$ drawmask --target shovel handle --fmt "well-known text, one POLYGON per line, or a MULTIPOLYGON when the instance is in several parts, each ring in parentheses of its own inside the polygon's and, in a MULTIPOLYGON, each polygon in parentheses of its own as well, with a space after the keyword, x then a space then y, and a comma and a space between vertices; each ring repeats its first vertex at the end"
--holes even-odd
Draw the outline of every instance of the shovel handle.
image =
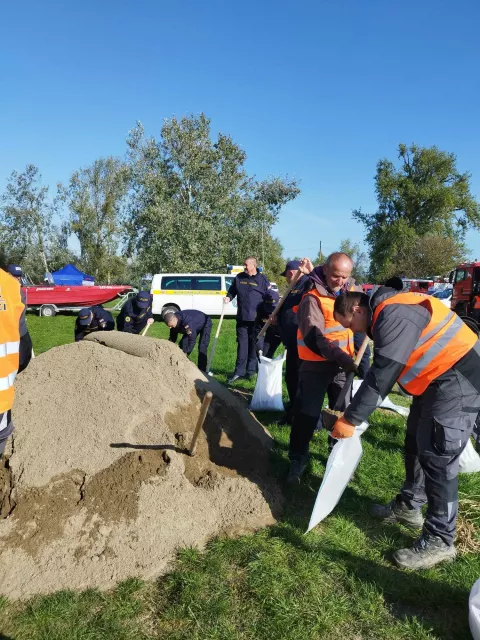
POLYGON ((142 331, 140 335, 143 336, 145 336, 150 327, 153 323, 153 322, 151 323, 146 325, 144 329, 142 331))
POLYGON ((199 416, 188 452, 190 456, 194 455, 197 442, 199 435, 204 423, 211 401, 213 396, 212 392, 208 391, 204 396, 199 416))
POLYGON ((277 315, 286 299, 296 284, 303 274, 299 268, 295 275, 290 284, 287 288, 284 294, 280 299, 272 313, 265 324, 262 328, 257 337, 257 342, 264 336, 268 328, 271 324, 277 315))
POLYGON ((209 373, 213 359, 218 339, 223 320, 226 307, 225 302, 222 307, 222 310, 220 318, 214 338, 214 340, 210 352, 206 372, 209 373))
MULTIPOLYGON (((334 411, 339 411, 344 401, 348 391, 350 388, 354 378, 354 371, 347 373, 345 384, 340 392, 334 407, 334 411)), ((363 356, 368 345, 369 341, 368 335, 366 335, 356 355, 355 361, 355 365, 359 365, 363 356)))

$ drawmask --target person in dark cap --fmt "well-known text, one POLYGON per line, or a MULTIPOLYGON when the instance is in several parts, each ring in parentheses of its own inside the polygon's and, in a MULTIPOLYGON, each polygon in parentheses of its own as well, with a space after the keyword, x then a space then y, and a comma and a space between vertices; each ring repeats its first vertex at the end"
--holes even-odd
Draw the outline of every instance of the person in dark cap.
POLYGON ((148 291, 139 291, 135 298, 129 299, 123 306, 117 318, 117 330, 129 333, 140 334, 146 326, 153 323, 152 305, 153 297, 148 291))
POLYGON ((115 323, 113 317, 110 312, 106 310, 100 305, 95 305, 95 306, 81 309, 77 317, 74 330, 75 342, 83 340, 84 337, 90 333, 98 331, 112 331, 115 327, 115 323))
POLYGON ((21 266, 14 264, 9 264, 7 267, 7 272, 11 275, 19 280, 20 284, 22 284, 23 275, 23 271, 21 267, 21 266))
POLYGON ((170 312, 165 314, 164 319, 165 324, 170 328, 170 332, 169 341, 176 343, 179 334, 183 334, 179 346, 188 357, 195 347, 197 336, 199 336, 198 353, 198 368, 202 371, 206 373, 208 357, 208 349, 212 327, 212 322, 209 316, 198 310, 191 309, 174 313, 170 312))
MULTIPOLYGON (((273 359, 276 351, 281 343, 281 339, 278 328, 276 318, 268 328, 264 336, 257 344, 259 349, 266 358, 273 359)), ((259 333, 273 312, 279 301, 279 294, 277 290, 269 289, 266 294, 264 299, 257 311, 256 326, 256 334, 259 333)))
MULTIPOLYGON (((297 335, 298 323, 296 314, 293 308, 298 306, 304 294, 310 287, 310 283, 309 279, 306 275, 302 275, 284 302, 277 316, 277 325, 280 336, 287 352, 286 358, 285 379, 290 402, 285 415, 280 422, 282 424, 291 424, 292 418, 292 411, 295 398, 297 394, 299 362, 297 344, 297 335)), ((287 262, 285 269, 280 275, 286 278, 287 284, 290 285, 294 278, 300 265, 300 260, 292 260, 287 262)))

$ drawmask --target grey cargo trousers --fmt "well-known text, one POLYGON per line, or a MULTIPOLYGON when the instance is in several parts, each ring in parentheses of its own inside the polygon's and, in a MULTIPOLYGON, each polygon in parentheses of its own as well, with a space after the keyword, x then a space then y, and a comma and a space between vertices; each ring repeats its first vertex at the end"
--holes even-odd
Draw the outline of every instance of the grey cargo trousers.
POLYGON ((405 442, 405 457, 406 479, 400 493, 400 498, 412 508, 421 508, 424 504, 428 504, 424 528, 427 532, 440 538, 449 545, 453 545, 458 507, 458 481, 459 457, 472 433, 480 406, 480 395, 467 379, 454 369, 450 369, 430 384, 421 396, 414 397, 407 423, 407 430, 405 442))

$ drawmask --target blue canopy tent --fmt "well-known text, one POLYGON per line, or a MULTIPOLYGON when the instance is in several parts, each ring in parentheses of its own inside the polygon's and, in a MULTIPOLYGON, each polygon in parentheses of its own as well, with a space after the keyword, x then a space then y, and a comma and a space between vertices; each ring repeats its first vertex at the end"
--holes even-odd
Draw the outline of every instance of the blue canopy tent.
POLYGON ((61 269, 51 274, 53 277, 55 284, 58 285, 81 286, 85 280, 86 281, 93 284, 94 282, 94 278, 77 269, 73 264, 70 263, 61 269))

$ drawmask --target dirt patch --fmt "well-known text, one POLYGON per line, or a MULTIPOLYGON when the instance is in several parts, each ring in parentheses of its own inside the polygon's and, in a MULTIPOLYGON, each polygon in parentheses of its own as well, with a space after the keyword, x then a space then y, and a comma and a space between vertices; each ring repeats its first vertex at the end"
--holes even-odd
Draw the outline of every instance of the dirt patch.
POLYGON ((14 409, 15 447, 11 456, 0 464, 0 565, 3 577, 1 593, 16 599, 64 588, 110 587, 119 580, 135 575, 149 579, 167 570, 179 546, 203 546, 212 535, 245 532, 274 522, 282 507, 282 496, 269 470, 271 438, 233 394, 199 372, 175 345, 164 341, 113 332, 83 342, 56 348, 36 358, 18 378, 16 403, 14 409), (185 454, 196 424, 203 395, 209 389, 215 394, 193 458, 185 454))

